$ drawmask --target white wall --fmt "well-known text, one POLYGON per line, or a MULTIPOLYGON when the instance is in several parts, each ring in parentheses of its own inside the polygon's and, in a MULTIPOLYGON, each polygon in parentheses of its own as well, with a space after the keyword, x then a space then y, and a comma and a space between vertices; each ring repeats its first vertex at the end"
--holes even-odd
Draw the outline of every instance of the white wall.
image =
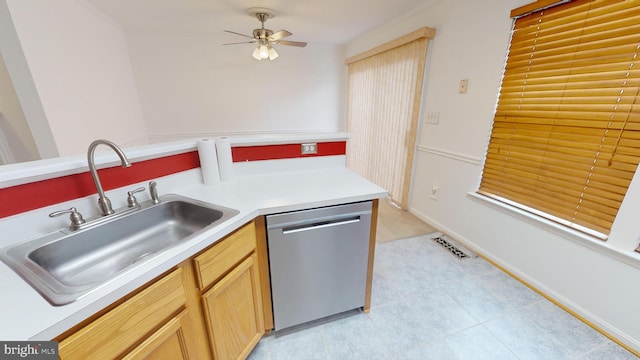
POLYGON ((21 105, 24 115, 37 149, 38 158, 51 158, 59 156, 58 150, 41 103, 19 39, 6 0, 0 0, 0 52, 9 75, 16 95, 21 105))
POLYGON ((255 46, 247 44, 226 46, 220 44, 237 40, 228 34, 215 35, 168 32, 137 29, 127 29, 129 47, 147 128, 152 141, 172 140, 173 138, 241 133, 330 131, 338 130, 343 112, 342 79, 343 60, 342 51, 338 46, 312 43, 304 48, 277 46, 280 57, 273 61, 257 61, 250 56, 255 46))
POLYGON ((120 26, 81 0, 6 0, 28 67, 60 155, 76 154, 85 152, 90 142, 97 138, 105 138, 123 145, 146 143, 146 132, 135 85, 124 32, 120 26))
POLYGON ((12 83, 12 81, 0 53, 0 131, 2 131, 7 144, 4 144, 11 150, 14 162, 19 162, 35 160, 40 158, 38 151, 25 116, 12 83))
POLYGON ((423 124, 419 141, 410 210, 415 214, 490 258, 627 344, 640 351, 640 322, 636 315, 640 297, 640 254, 632 252, 640 238, 640 229, 637 225, 640 211, 640 175, 636 175, 618 215, 609 240, 605 243, 570 234, 468 195, 476 189, 481 172, 481 164, 488 138, 511 27, 508 11, 531 1, 527 0, 487 0, 480 2, 472 0, 440 0, 440 1, 348 44, 346 49, 347 57, 424 26, 434 27, 437 32, 434 40, 430 43, 427 85, 423 101, 423 113, 440 112, 439 125, 423 124), (460 79, 469 79, 468 94, 457 94, 460 79), (438 201, 430 198, 432 185, 440 186, 438 201))
POLYGON ((274 61, 256 61, 251 57, 252 45, 224 46, 220 44, 236 40, 228 34, 213 35, 124 28, 83 0, 3 0, 11 16, 27 69, 33 79, 35 93, 60 155, 83 153, 92 139, 106 138, 124 146, 189 137, 228 134, 334 131, 344 129, 343 49, 337 45, 311 43, 305 48, 278 46, 280 57, 274 61))

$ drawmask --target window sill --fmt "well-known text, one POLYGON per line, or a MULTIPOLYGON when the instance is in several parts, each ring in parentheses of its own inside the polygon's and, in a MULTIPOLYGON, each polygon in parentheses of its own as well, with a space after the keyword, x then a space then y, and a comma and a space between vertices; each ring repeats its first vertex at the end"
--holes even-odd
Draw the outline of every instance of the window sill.
POLYGON ((508 215, 513 216, 533 225, 544 229, 571 241, 631 266, 640 269, 640 253, 634 251, 634 249, 623 249, 611 245, 611 243, 570 228, 552 221, 488 197, 474 192, 470 192, 466 194, 472 199, 485 205, 488 205, 508 215))

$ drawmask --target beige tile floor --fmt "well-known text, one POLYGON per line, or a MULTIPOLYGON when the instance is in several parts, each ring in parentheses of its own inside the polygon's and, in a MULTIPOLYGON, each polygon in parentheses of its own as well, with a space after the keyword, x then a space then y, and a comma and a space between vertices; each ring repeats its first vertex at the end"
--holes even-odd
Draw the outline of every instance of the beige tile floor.
POLYGON ((402 210, 394 206, 386 199, 381 199, 379 203, 377 229, 376 238, 379 243, 400 239, 407 238, 419 235, 435 232, 437 230, 425 223, 406 210, 402 210))
POLYGON ((479 257, 459 260, 435 243, 427 234, 435 230, 425 224, 419 224, 411 214, 393 208, 381 201, 378 233, 381 237, 376 247, 371 311, 367 315, 357 310, 304 325, 293 331, 265 336, 249 356, 249 360, 422 360, 426 359, 447 360, 498 360, 502 359, 525 360, 633 360, 635 356, 479 257), (412 235, 414 231, 425 231, 417 236, 412 235))

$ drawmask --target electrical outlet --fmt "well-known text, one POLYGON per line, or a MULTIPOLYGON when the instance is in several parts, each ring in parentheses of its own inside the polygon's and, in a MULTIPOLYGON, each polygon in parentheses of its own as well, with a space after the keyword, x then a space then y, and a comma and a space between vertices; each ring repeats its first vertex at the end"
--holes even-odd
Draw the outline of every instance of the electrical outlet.
POLYGON ((434 200, 438 200, 438 197, 440 188, 441 187, 433 185, 435 186, 432 186, 430 198, 434 200))
POLYGON ((439 112, 431 112, 426 114, 426 123, 433 124, 438 124, 439 122, 439 112))
POLYGON ((463 94, 467 93, 468 85, 468 79, 464 79, 460 81, 459 88, 459 94, 463 94))
POLYGON ((301 144, 301 154, 305 155, 306 154, 317 154, 317 143, 303 143, 305 144, 301 144))

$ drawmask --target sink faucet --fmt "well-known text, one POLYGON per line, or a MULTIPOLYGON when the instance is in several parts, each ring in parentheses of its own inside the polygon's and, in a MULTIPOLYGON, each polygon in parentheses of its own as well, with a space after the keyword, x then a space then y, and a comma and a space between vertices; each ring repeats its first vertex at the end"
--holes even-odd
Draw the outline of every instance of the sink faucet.
POLYGON ((110 200, 106 197, 99 178, 95 164, 95 157, 94 155, 96 147, 101 144, 106 145, 113 149, 119 157, 121 161, 122 167, 130 167, 131 165, 124 153, 117 145, 110 141, 101 139, 97 139, 91 143, 88 149, 88 156, 87 154, 89 168, 98 193, 98 203, 101 215, 106 216, 114 213, 110 200))

